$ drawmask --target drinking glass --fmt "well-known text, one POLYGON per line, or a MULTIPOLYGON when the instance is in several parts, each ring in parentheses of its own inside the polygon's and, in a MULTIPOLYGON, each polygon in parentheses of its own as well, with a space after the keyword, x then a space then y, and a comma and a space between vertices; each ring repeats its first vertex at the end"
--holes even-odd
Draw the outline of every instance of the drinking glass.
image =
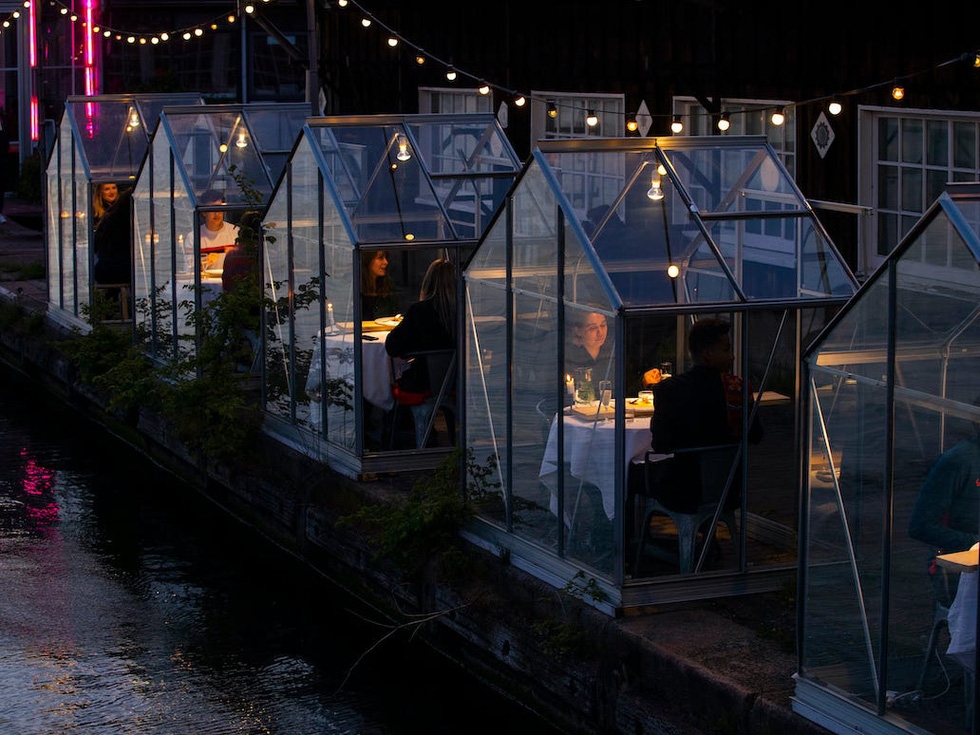
POLYGON ((603 407, 608 407, 611 401, 612 391, 612 381, 607 380, 599 381, 599 394, 600 402, 603 407))
POLYGON ((576 392, 576 401, 579 403, 590 403, 595 398, 594 389, 592 382, 592 368, 576 368, 575 373, 574 384, 576 392))

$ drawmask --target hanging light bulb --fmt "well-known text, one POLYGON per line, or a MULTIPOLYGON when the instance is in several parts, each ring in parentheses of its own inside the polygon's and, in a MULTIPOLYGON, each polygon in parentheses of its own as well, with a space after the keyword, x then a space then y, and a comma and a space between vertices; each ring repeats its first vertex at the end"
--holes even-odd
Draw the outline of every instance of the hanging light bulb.
POLYGON ((831 115, 835 116, 839 115, 842 111, 842 103, 839 98, 835 97, 831 101, 828 106, 828 111, 831 115))
POLYGON ((223 143, 222 142, 219 146, 219 153, 223 153, 227 152, 228 148, 227 144, 223 143))
POLYGON ((448 81, 453 81, 457 78, 457 74, 453 66, 449 66, 446 73, 446 77, 448 81))
POLYGON ((634 114, 630 113, 627 117, 626 124, 626 130, 630 132, 636 132, 638 129, 638 123, 634 114))
POLYGON ((397 37, 392 36, 388 38, 387 42, 389 46, 393 48, 397 46, 399 42, 397 37))
POLYGON ((415 60, 417 65, 424 65, 426 61, 426 60, 425 56, 421 53, 420 53, 416 55, 415 60))
POLYGON ((348 3, 349 0, 338 0, 338 6, 342 8, 347 7, 348 3))
POLYGON ((128 126, 133 129, 140 127, 141 121, 138 113, 135 108, 130 108, 130 113, 128 122, 128 126))
POLYGON ((679 274, 679 267, 675 264, 671 263, 667 269, 667 275, 672 279, 676 279, 679 274))
POLYGON ((410 160, 411 154, 408 149, 408 143, 407 139, 404 135, 400 135, 398 139, 398 151, 396 155, 397 160, 404 162, 410 160))
POLYGON ((671 122, 670 127, 672 134, 680 134, 684 129, 684 125, 680 115, 674 115, 671 122))
POLYGON ((596 127, 599 121, 596 113, 594 109, 589 109, 586 118, 586 124, 590 127, 596 127))
POLYGON ((160 34, 160 39, 165 42, 169 40, 170 37, 168 33, 165 32, 160 34))
POLYGON ((652 178, 650 190, 646 193, 648 198, 653 201, 661 201, 664 197, 664 193, 661 184, 661 180, 658 174, 652 178))
POLYGON ((554 119, 558 117, 558 108, 554 102, 549 102, 547 108, 547 114, 549 118, 554 119))
POLYGON ((370 27, 372 23, 371 19, 370 19, 366 17, 361 20, 361 25, 365 28, 366 28, 370 27))
POLYGON ((657 165, 657 172, 660 177, 666 176, 667 174, 667 169, 662 163, 657 165))
POLYGON ((239 132, 235 145, 241 149, 248 147, 248 143, 245 132, 239 132))
POLYGON ((891 96, 897 101, 903 99, 905 95, 905 91, 904 87, 896 81, 893 87, 891 92, 891 96))
POLYGON ((198 37, 202 36, 203 34, 203 30, 197 27, 194 31, 194 35, 198 37))
POLYGON ((719 117, 717 123, 717 127, 719 131, 724 132, 728 131, 731 125, 727 111, 723 111, 719 117))
POLYGON ((481 81, 478 90, 479 94, 485 96, 490 93, 490 87, 485 81, 481 81))
POLYGON ((770 119, 770 122, 775 126, 782 126, 785 122, 785 113, 784 109, 777 109, 772 112, 770 119))
POLYGON ((523 107, 526 103, 526 98, 523 94, 518 94, 514 100, 514 105, 518 107, 523 107))
POLYGON ((973 67, 976 68, 980 68, 980 52, 978 52, 975 56, 973 62, 973 67))

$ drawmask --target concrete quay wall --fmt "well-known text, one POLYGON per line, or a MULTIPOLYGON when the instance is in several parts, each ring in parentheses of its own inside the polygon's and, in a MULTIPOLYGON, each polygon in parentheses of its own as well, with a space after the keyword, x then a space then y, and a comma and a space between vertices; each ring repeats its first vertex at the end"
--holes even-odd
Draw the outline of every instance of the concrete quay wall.
POLYGON ((176 440, 158 416, 142 411, 128 415, 110 415, 98 393, 78 382, 71 365, 57 345, 67 335, 48 323, 45 334, 26 334, 18 328, 0 328, 0 360, 34 380, 168 470, 199 489, 206 497, 364 602, 364 606, 436 648, 496 688, 514 697, 565 732, 684 735, 696 733, 769 733, 813 735, 827 731, 792 712, 790 703, 795 657, 767 639, 700 604, 673 605, 614 620, 543 583, 491 554, 466 546, 473 572, 464 579, 448 581, 426 572, 409 578, 376 558, 365 536, 352 526, 337 527, 337 520, 366 503, 395 503, 408 494, 415 476, 394 475, 359 484, 266 436, 249 466, 222 466, 196 458, 176 440), (427 618, 418 628, 409 624, 420 616, 427 618))

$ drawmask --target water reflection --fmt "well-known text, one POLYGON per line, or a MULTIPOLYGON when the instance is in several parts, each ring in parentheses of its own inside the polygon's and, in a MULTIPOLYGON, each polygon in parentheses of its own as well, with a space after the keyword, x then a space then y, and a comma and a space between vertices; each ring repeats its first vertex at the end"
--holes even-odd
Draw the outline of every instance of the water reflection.
POLYGON ((2 374, 9 387, 0 399, 0 716, 1 732, 238 733, 487 733, 510 729, 552 732, 537 718, 485 689, 419 643, 392 640, 370 654, 345 679, 359 657, 385 632, 350 612, 360 606, 284 554, 233 523, 213 506, 85 421, 2 374))

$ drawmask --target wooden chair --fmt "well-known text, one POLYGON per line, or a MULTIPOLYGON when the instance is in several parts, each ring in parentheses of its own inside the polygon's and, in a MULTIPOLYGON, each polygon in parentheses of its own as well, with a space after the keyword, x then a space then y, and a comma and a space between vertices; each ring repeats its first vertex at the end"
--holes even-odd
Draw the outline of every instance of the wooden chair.
MULTIPOLYGON (((636 574, 644 554, 651 520, 656 513, 669 517, 677 529, 678 543, 678 562, 680 574, 688 574, 693 571, 698 534, 702 527, 713 520, 718 511, 718 521, 727 527, 738 557, 741 548, 734 511, 725 509, 723 505, 733 482, 740 445, 732 444, 676 450, 673 456, 665 459, 651 451, 646 453, 644 494, 645 510, 640 528, 634 564, 634 574, 636 574), (700 471, 701 495, 701 504, 694 513, 684 513, 669 509, 658 500, 658 484, 672 467, 668 464, 685 455, 695 456, 700 471)), ((706 543, 710 543, 714 536, 713 526, 706 534, 706 543)), ((685 481, 675 477, 673 481, 685 481)))

